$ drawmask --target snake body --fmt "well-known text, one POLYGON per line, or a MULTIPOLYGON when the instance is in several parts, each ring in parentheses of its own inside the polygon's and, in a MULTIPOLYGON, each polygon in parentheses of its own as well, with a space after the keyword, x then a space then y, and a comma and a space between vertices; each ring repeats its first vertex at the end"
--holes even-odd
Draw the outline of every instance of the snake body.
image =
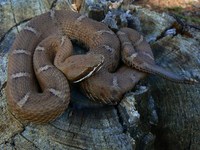
POLYGON ((81 89, 90 99, 108 104, 115 104, 120 101, 124 93, 132 89, 138 81, 145 77, 149 73, 157 74, 176 82, 186 82, 191 83, 193 80, 182 78, 155 65, 154 58, 150 47, 147 42, 143 39, 141 35, 132 29, 126 28, 121 29, 116 34, 112 31, 104 24, 90 19, 85 16, 69 11, 60 10, 56 11, 53 10, 49 12, 33 18, 21 32, 17 36, 11 48, 8 65, 7 99, 9 107, 16 116, 21 119, 37 123, 45 123, 53 120, 58 116, 63 113, 68 106, 70 98, 69 82, 79 82, 81 89), (76 39, 85 45, 90 50, 84 55, 73 55, 73 48, 70 39, 76 39), (119 65, 121 54, 124 64, 119 65))

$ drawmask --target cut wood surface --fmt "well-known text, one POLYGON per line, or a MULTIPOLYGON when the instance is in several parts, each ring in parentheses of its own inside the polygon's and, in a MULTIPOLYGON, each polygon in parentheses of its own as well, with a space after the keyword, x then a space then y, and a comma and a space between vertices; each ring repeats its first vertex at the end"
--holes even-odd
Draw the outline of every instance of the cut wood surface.
MULTIPOLYGON (((57 9, 70 9, 68 4, 64 0, 59 1, 47 0, 42 1, 32 0, 28 1, 22 0, 16 1, 12 0, 0 2, 0 72, 0 149, 73 149, 117 149, 121 150, 142 149, 159 149, 174 150, 178 149, 183 150, 185 149, 196 150, 200 149, 200 84, 192 85, 176 84, 154 76, 150 76, 133 90, 133 92, 126 94, 120 104, 116 106, 99 105, 95 103, 91 103, 87 98, 74 96, 69 108, 64 114, 54 121, 45 125, 38 125, 21 122, 12 116, 7 106, 5 94, 7 70, 7 57, 9 49, 16 35, 24 26, 30 18, 48 11, 53 6, 57 9)), ((171 29, 173 24, 176 20, 172 17, 164 13, 160 14, 137 6, 132 5, 128 7, 133 13, 132 19, 133 19, 132 25, 140 32, 144 35, 146 39, 152 43, 152 47, 158 64, 180 75, 183 75, 200 80, 200 30, 189 29, 190 36, 176 35, 168 35, 164 34, 169 29, 171 29)))

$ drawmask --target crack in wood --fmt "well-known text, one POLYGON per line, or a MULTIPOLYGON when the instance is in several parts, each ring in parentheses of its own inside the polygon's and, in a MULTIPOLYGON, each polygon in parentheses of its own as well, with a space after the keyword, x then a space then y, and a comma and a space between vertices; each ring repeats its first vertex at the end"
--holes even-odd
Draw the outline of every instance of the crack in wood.
MULTIPOLYGON (((14 11, 14 9, 13 5, 12 0, 9 0, 9 1, 11 5, 12 14, 13 16, 15 25, 14 25, 5 32, 0 38, 0 44, 3 42, 6 37, 13 29, 14 28, 16 28, 19 33, 18 26, 32 19, 32 17, 25 19, 17 23, 14 11)), ((59 0, 54 0, 51 5, 50 8, 50 10, 54 8, 55 6, 56 8, 56 5, 58 1, 59 0)))
POLYGON ((23 137, 21 138, 24 138, 27 142, 31 143, 33 147, 39 150, 41 149, 34 144, 36 143, 34 143, 22 134, 20 133, 19 135, 23 137))
MULTIPOLYGON (((11 9, 13 17, 14 23, 17 24, 16 17, 14 12, 14 8, 13 5, 12 0, 9 0, 9 1, 11 5, 11 9)), ((17 27, 17 30, 19 33, 18 29, 17 27)))
POLYGON ((118 107, 120 107, 118 105, 116 106, 114 106, 115 111, 116 109, 118 121, 120 125, 121 125, 123 130, 122 129, 122 133, 126 134, 127 132, 127 127, 123 121, 123 120, 118 107))
POLYGON ((7 83, 7 81, 6 81, 1 85, 0 90, 1 94, 2 92, 2 90, 6 87, 7 83))
POLYGON ((0 40, 0 44, 3 42, 6 37, 6 35, 8 35, 12 30, 12 29, 16 27, 16 28, 23 23, 24 23, 32 19, 32 18, 33 17, 29 18, 23 20, 18 23, 17 23, 9 29, 6 31, 8 32, 6 32, 1 36, 0 40))
POLYGON ((51 127, 52 126, 54 128, 63 132, 67 132, 74 133, 69 131, 70 130, 66 130, 62 129, 51 123, 49 123, 51 127))
POLYGON ((50 8, 50 10, 55 8, 57 4, 58 0, 54 0, 51 5, 50 8))
POLYGON ((77 149, 78 150, 88 150, 85 148, 83 148, 76 146, 68 144, 65 143, 57 140, 53 140, 56 142, 62 145, 68 146, 68 147, 77 149))

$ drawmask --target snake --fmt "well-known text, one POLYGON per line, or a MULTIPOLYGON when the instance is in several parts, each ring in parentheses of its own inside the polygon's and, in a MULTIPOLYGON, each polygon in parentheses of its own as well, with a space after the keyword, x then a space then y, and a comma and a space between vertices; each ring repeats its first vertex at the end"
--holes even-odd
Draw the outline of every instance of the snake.
POLYGON ((10 49, 8 60, 8 76, 6 91, 7 101, 9 108, 14 115, 21 120, 37 123, 47 123, 54 120, 64 112, 69 107, 70 97, 70 83, 78 84, 82 92, 91 100, 105 104, 112 105, 118 104, 126 92, 131 90, 138 82, 149 74, 154 74, 178 83, 195 83, 194 79, 179 76, 156 65, 152 51, 148 43, 141 34, 134 30, 129 28, 122 28, 116 32, 112 31, 108 26, 103 23, 91 19, 86 16, 71 11, 61 10, 52 10, 31 19, 21 31, 17 35, 10 49), (84 54, 75 55, 73 51, 72 39, 84 44, 88 51, 84 54))

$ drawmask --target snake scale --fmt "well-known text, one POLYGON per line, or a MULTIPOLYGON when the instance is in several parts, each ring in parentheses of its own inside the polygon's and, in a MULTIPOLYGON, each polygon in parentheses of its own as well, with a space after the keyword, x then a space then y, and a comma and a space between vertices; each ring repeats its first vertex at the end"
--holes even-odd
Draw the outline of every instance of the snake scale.
POLYGON ((69 82, 78 82, 84 94, 88 96, 92 100, 107 104, 118 104, 124 93, 132 89, 138 81, 145 77, 149 73, 155 74, 176 82, 192 83, 196 80, 180 77, 156 65, 154 59, 150 46, 139 33, 132 29, 126 28, 122 28, 116 34, 104 24, 90 19, 83 15, 69 11, 61 10, 51 10, 51 11, 36 17, 31 20, 22 31, 19 32, 10 50, 8 65, 7 100, 8 106, 17 118, 37 123, 46 123, 53 120, 65 111, 68 106, 70 99, 70 91, 69 82), (84 44, 89 50, 86 54, 78 55, 73 55, 73 47, 70 39, 75 39, 84 44), (125 63, 119 64, 120 60, 125 63))

